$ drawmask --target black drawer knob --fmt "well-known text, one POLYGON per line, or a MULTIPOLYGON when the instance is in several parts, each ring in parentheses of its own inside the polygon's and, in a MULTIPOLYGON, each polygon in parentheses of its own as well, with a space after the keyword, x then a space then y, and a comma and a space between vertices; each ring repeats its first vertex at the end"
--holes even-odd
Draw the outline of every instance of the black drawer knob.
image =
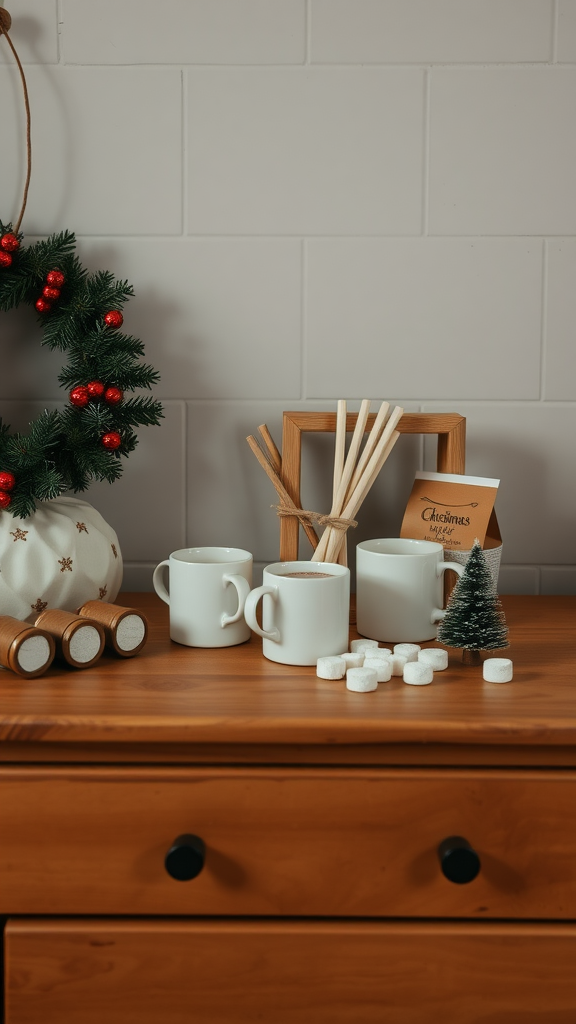
POLYGON ((471 882, 478 875, 480 868, 480 860, 479 856, 466 840, 459 836, 452 836, 447 838, 439 845, 438 852, 442 872, 448 880, 459 885, 471 882))
POLYGON ((201 838, 192 834, 182 834, 175 839, 165 858, 165 866, 168 873, 172 878, 181 881, 187 881, 196 877, 203 869, 205 858, 205 844, 201 838))

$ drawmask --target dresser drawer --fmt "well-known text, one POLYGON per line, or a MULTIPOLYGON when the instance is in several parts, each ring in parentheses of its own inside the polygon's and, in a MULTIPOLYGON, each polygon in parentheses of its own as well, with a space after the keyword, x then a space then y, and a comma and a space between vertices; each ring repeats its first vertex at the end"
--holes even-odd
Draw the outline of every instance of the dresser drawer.
POLYGON ((0 914, 127 914, 515 918, 576 919, 576 774, 564 771, 323 769, 6 768, 0 771, 0 914), (453 884, 442 875, 437 851, 441 840, 454 835, 465 837, 480 856, 480 873, 468 884, 453 884), (167 873, 163 860, 174 839, 182 833, 196 834, 206 845, 205 865, 196 878, 178 882, 167 873))
POLYGON ((447 1019, 453 1024, 552 1024, 571 1024, 576 1018, 576 926, 564 925, 331 922, 299 922, 51 921, 9 921, 6 928, 6 1024, 188 1024, 195 1020, 205 1024, 303 1024, 429 1024, 447 1019))

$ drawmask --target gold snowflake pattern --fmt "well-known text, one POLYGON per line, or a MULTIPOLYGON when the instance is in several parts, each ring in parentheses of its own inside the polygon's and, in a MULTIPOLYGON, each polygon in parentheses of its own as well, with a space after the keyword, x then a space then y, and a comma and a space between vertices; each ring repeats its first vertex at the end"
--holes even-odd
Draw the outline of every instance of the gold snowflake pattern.
POLYGON ((14 538, 14 542, 19 541, 17 540, 22 540, 26 542, 27 538, 26 536, 29 531, 18 528, 14 531, 10 531, 10 533, 14 538))
POLYGON ((105 587, 100 587, 99 590, 99 599, 103 599, 106 596, 107 592, 107 585, 103 586, 105 587))
POLYGON ((117 560, 118 556, 117 550, 115 544, 112 543, 111 546, 112 551, 115 558, 116 558, 117 560))
POLYGON ((76 526, 79 532, 86 532, 88 535, 89 531, 87 529, 86 524, 83 522, 78 522, 77 521, 76 526))
POLYGON ((32 610, 38 614, 44 611, 48 604, 46 601, 42 601, 41 598, 38 598, 35 603, 31 605, 32 610))
POLYGON ((72 571, 72 566, 73 562, 72 558, 68 557, 64 557, 58 561, 61 566, 61 572, 68 571, 72 571))

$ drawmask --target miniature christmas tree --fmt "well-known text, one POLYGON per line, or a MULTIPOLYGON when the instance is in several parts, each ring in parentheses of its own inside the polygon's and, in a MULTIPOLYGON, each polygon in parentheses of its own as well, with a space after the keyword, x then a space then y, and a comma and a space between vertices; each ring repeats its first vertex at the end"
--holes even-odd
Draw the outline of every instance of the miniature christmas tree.
POLYGON ((440 623, 438 629, 438 640, 446 645, 463 649, 462 662, 468 665, 480 665, 480 651, 508 647, 506 620, 495 587, 490 570, 478 539, 474 544, 462 575, 459 579, 449 600, 445 617, 440 623))

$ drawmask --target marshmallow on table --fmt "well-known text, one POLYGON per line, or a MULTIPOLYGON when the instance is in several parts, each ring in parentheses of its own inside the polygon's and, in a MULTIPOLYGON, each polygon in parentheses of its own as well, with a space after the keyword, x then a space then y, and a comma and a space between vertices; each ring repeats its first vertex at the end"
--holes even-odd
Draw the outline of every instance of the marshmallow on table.
POLYGON ((347 669, 361 667, 364 663, 364 651, 359 651, 357 652, 343 652, 340 656, 345 662, 347 669))
POLYGON ((351 690, 357 692, 368 692, 377 689, 378 685, 377 672, 371 668, 359 667, 361 668, 352 668, 347 671, 346 680, 346 687, 351 690))
POLYGON ((364 659, 364 668, 372 669, 377 673, 377 682, 386 682, 390 680, 392 672, 392 667, 390 658, 384 657, 371 656, 364 659))
POLYGON ((425 664, 430 665, 433 671, 440 671, 445 670, 448 666, 448 652, 442 648, 429 648, 418 651, 418 662, 425 664))
POLYGON ((352 640, 350 644, 350 648, 351 652, 365 652, 367 649, 378 648, 378 642, 374 640, 368 639, 362 639, 352 640))
POLYGON ((403 656, 399 654, 393 654, 389 659, 391 667, 391 676, 402 676, 403 674, 404 668, 407 663, 407 659, 403 656))
POLYGON ((406 658, 407 662, 417 661, 419 652, 421 648, 419 645, 410 643, 399 643, 394 646, 394 654, 400 655, 406 658))
POLYGON ((344 678, 347 668, 345 660, 338 656, 326 656, 318 658, 317 663, 317 676, 321 678, 333 680, 344 678))
POLYGON ((510 659, 504 658, 488 658, 483 663, 483 676, 484 680, 492 682, 507 682, 513 679, 513 663, 510 659))
POLYGON ((414 662, 407 662, 404 667, 403 674, 404 682, 413 685, 426 685, 432 682, 433 676, 433 670, 431 665, 418 661, 414 662))

